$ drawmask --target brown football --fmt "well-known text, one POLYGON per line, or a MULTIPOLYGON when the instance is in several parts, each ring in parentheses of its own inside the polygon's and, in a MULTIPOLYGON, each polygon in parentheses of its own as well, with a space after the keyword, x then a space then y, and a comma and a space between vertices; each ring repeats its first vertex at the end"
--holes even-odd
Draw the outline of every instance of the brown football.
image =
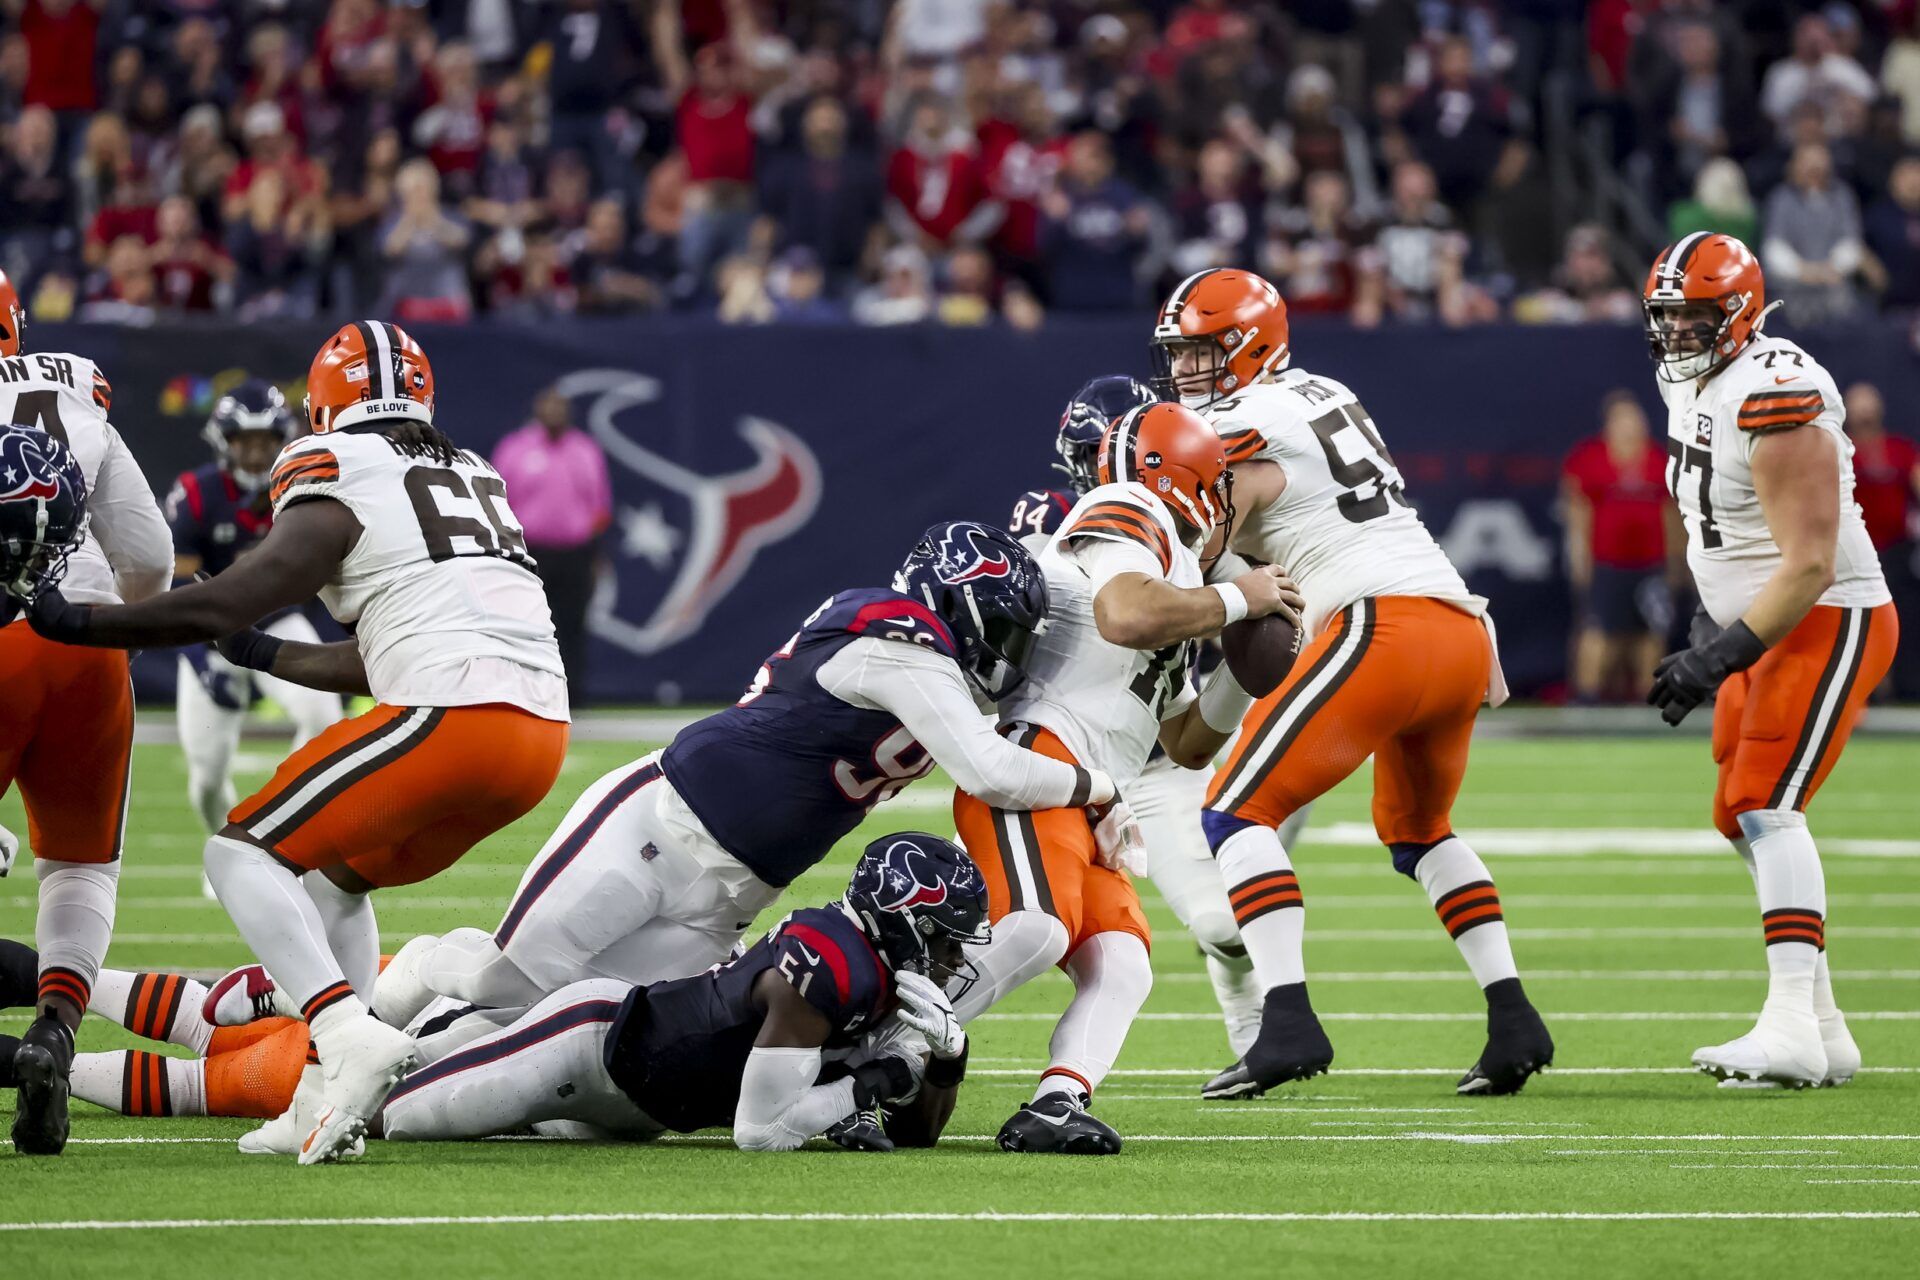
POLYGON ((1291 670, 1299 649, 1300 637, 1297 628, 1283 615, 1275 614, 1256 619, 1243 619, 1224 628, 1220 637, 1227 665, 1240 686, 1256 697, 1264 697, 1279 686, 1291 670))

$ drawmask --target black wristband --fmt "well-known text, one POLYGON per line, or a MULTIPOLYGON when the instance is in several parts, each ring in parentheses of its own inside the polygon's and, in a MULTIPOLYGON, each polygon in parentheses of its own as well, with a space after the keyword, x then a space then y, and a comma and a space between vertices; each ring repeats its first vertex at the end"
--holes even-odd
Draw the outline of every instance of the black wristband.
POLYGON ((931 1057, 924 1078, 926 1084, 939 1088, 953 1088, 958 1086, 965 1078, 971 1039, 962 1045, 961 1053, 952 1058, 931 1057))
POLYGON ((1726 672, 1731 673, 1742 671, 1753 665, 1764 655, 1768 647, 1742 618, 1732 624, 1704 646, 1722 663, 1726 672))
POLYGON ((285 644, 284 640, 256 628, 249 628, 219 640, 216 646, 221 655, 236 666, 269 673, 277 654, 285 644))

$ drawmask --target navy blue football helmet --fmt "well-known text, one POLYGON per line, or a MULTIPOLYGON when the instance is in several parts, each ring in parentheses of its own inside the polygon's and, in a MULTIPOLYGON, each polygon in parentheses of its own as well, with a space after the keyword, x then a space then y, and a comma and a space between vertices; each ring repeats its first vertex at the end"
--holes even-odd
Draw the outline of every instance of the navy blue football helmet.
POLYGON ((1065 474, 1073 491, 1082 495, 1098 484, 1096 458, 1100 443, 1110 424, 1136 408, 1158 402, 1159 398, 1148 385, 1128 375, 1112 375, 1092 379, 1077 392, 1062 414, 1055 442, 1060 459, 1054 468, 1065 474))
POLYGON ((259 489, 266 485, 269 475, 240 465, 233 454, 233 443, 240 434, 250 432, 268 433, 275 438, 274 453, 294 438, 295 421, 283 395, 275 385, 265 379, 249 378, 234 386, 220 398, 201 433, 221 464, 243 489, 259 489))
POLYGON ((0 590, 22 601, 30 601, 40 588, 57 583, 84 533, 87 487, 81 466, 65 444, 39 429, 15 425, 0 426, 0 590))
POLYGON ((903 832, 883 836, 867 846, 856 864, 844 902, 890 967, 925 974, 956 998, 979 977, 961 949, 963 944, 983 945, 990 940, 987 890, 984 878, 968 854, 954 842, 924 832, 903 832))
POLYGON ((893 589, 925 603, 946 623, 957 645, 959 665, 985 697, 996 703, 1011 694, 1026 678, 1025 665, 1037 636, 1045 630, 1048 607, 1046 580, 1030 553, 1011 533, 973 521, 936 524, 924 534, 894 578, 893 589))

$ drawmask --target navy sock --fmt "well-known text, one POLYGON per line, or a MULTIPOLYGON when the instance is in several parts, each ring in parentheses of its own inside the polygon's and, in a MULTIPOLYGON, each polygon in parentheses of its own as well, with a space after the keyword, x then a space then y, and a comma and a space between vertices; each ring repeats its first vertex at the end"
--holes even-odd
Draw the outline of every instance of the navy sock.
POLYGON ((38 954, 31 946, 0 937, 0 1008, 31 1007, 38 1001, 38 954))

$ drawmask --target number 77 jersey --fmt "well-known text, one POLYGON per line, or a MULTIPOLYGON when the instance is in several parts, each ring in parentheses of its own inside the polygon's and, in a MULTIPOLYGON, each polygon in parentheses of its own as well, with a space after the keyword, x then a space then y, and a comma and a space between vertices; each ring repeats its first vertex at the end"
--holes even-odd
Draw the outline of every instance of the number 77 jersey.
POLYGON ((1287 486, 1277 502, 1245 514, 1234 548, 1257 559, 1282 566, 1291 574, 1307 602, 1306 635, 1310 639, 1346 607, 1367 597, 1414 596, 1443 600, 1479 614, 1486 603, 1471 593, 1406 498, 1402 478, 1374 422, 1349 388, 1334 380, 1294 368, 1199 411, 1222 437, 1230 464, 1269 460, 1285 471, 1287 486))
POLYGON ((336 620, 352 626, 375 699, 388 705, 447 707, 507 702, 550 720, 568 720, 565 675, 545 594, 500 477, 486 461, 463 449, 449 462, 410 453, 379 431, 348 429, 298 439, 283 450, 272 471, 270 494, 275 516, 303 500, 334 499, 350 509, 362 531, 319 596, 336 620))

